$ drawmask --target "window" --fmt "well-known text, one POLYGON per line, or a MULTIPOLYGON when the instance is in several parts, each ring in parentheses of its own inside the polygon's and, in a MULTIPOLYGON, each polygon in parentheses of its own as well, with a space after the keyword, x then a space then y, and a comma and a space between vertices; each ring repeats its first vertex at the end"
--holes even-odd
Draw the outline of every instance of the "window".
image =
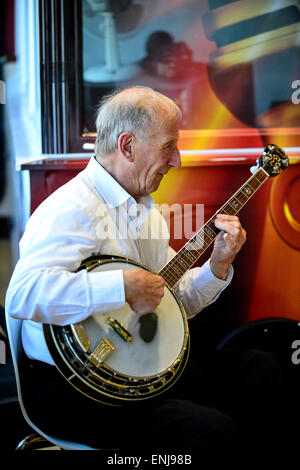
POLYGON ((186 150, 256 147, 268 142, 268 137, 276 135, 279 145, 294 147, 299 138, 300 124, 300 66, 299 35, 300 15, 298 1, 276 3, 258 0, 229 1, 225 0, 109 0, 73 0, 72 6, 65 0, 40 0, 41 61, 43 146, 44 153, 62 153, 90 151, 95 138, 95 114, 100 98, 115 88, 133 85, 148 85, 174 99, 183 111, 180 146, 186 150))

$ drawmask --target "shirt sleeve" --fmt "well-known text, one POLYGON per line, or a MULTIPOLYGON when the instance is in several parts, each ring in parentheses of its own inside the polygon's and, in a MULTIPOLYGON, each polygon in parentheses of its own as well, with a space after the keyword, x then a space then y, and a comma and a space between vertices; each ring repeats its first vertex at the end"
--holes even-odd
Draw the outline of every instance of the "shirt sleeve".
MULTIPOLYGON (((176 293, 182 302, 185 308, 187 316, 189 319, 193 317, 207 306, 216 301, 222 292, 231 282, 233 275, 233 269, 232 265, 230 266, 226 280, 218 279, 212 272, 209 264, 211 260, 208 260, 200 267, 193 268, 187 271, 174 287, 176 293)), ((175 252, 171 247, 168 253, 168 259, 170 259, 174 256, 175 252)))
POLYGON ((43 208, 37 209, 38 213, 33 215, 27 225, 25 233, 20 243, 20 258, 16 266, 9 285, 6 296, 6 309, 12 317, 59 325, 64 325, 78 322, 83 320, 93 313, 102 313, 120 308, 125 304, 125 294, 123 272, 119 270, 100 272, 88 272, 84 269, 78 272, 74 272, 78 266, 78 260, 83 260, 95 252, 99 251, 95 229, 90 218, 83 211, 66 209, 43 213, 43 208))

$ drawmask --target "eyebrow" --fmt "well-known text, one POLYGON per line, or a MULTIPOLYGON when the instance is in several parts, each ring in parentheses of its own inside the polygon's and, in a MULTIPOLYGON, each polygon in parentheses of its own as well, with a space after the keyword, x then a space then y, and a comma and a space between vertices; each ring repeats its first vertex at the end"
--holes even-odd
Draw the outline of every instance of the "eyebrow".
POLYGON ((175 138, 173 138, 169 140, 165 143, 162 145, 162 148, 168 147, 170 144, 177 143, 178 139, 177 137, 175 138))

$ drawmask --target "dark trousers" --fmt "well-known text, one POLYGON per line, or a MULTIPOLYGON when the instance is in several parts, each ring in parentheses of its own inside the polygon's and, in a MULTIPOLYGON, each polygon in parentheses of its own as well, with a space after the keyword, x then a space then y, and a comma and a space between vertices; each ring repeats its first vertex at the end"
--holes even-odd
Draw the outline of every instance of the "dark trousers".
POLYGON ((285 382, 281 369, 271 354, 252 350, 212 350, 198 352, 196 357, 192 353, 185 370, 175 385, 157 398, 144 401, 140 404, 121 408, 102 405, 78 392, 62 377, 55 367, 34 361, 26 372, 26 395, 25 399, 28 413, 34 423, 46 433, 63 439, 87 444, 93 447, 103 449, 119 448, 172 449, 194 449, 198 451, 219 452, 233 452, 238 449, 252 449, 251 452, 283 445, 284 439, 289 441, 286 424, 290 412, 285 382))

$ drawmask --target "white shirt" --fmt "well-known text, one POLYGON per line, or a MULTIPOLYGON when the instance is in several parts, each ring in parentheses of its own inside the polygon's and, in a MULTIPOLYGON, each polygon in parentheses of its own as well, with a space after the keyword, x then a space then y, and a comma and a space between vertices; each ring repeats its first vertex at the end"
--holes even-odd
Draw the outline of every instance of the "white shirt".
MULTIPOLYGON (((20 242, 20 257, 10 281, 6 297, 6 309, 12 317, 23 319, 22 334, 23 346, 27 355, 31 358, 54 364, 46 345, 42 330, 42 323, 65 325, 82 321, 92 314, 97 314, 120 309, 125 303, 125 290, 122 270, 97 272, 82 270, 75 273, 81 261, 95 253, 120 255, 133 259, 158 272, 176 252, 169 246, 169 234, 167 225, 150 196, 135 201, 92 156, 86 168, 70 181, 58 189, 39 206, 28 221, 25 232, 20 242)), ((232 266, 226 281, 215 278, 207 262, 200 268, 190 269, 175 286, 175 290, 182 302, 189 318, 217 299, 221 292, 230 283, 233 273, 232 266)))

